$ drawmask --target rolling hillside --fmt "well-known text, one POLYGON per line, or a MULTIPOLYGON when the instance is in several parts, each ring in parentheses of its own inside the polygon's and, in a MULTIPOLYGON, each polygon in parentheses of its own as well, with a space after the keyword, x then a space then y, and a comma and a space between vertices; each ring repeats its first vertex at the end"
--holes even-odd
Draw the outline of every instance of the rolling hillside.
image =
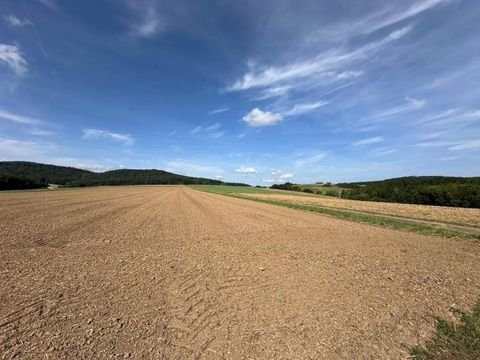
POLYGON ((125 169, 115 170, 99 173, 89 171, 76 168, 19 161, 12 161, 10 162, 0 162, 0 174, 31 180, 38 183, 45 184, 51 183, 61 185, 67 187, 75 187, 105 185, 129 185, 152 184, 203 184, 210 185, 215 184, 219 185, 225 183, 221 181, 204 178, 191 177, 154 169, 144 170, 125 169))

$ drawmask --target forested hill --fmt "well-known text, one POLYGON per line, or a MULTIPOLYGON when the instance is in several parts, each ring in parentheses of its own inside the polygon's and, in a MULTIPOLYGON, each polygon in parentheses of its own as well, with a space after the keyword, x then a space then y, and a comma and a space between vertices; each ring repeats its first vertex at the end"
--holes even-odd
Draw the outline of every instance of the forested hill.
POLYGON ((411 177, 406 177, 396 178, 379 181, 348 183, 337 184, 336 185, 349 190, 342 192, 342 197, 351 199, 381 201, 403 203, 450 206, 461 207, 471 207, 480 208, 480 177, 454 177, 432 176, 415 176, 411 177))
POLYGON ((126 169, 114 170, 100 173, 69 167, 43 164, 30 162, 12 161, 8 162, 0 162, 0 174, 9 175, 24 179, 29 179, 37 183, 48 184, 48 183, 62 185, 68 187, 90 186, 105 185, 129 185, 152 184, 226 184, 221 181, 204 178, 191 177, 154 169, 148 170, 138 170, 126 169))

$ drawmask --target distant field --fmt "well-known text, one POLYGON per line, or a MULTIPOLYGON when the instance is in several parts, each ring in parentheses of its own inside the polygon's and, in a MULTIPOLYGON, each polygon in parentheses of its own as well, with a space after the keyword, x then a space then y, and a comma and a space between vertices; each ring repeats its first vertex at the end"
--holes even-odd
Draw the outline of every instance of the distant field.
POLYGON ((363 212, 425 220, 476 227, 480 228, 480 209, 461 208, 421 205, 389 203, 342 199, 331 197, 298 195, 294 192, 286 192, 282 194, 247 194, 245 195, 268 200, 277 200, 290 202, 294 204, 311 205, 317 205, 332 208, 359 211, 363 212))
POLYGON ((190 187, 195 189, 200 190, 222 194, 278 194, 278 191, 262 188, 251 187, 245 186, 239 186, 217 185, 194 185, 190 187))
POLYGON ((316 184, 300 184, 299 186, 303 189, 309 189, 315 192, 316 193, 320 192, 321 194, 325 195, 332 192, 339 193, 343 190, 348 190, 346 189, 341 187, 335 186, 327 186, 316 184))
MULTIPOLYGON (((198 190, 262 201, 295 208, 314 211, 350 220, 370 223, 400 229, 410 230, 425 233, 433 233, 445 236, 470 236, 451 227, 457 225, 480 229, 480 209, 461 208, 391 203, 341 199, 334 197, 307 194, 300 192, 247 187, 219 186, 203 186, 192 186, 198 190), (443 224, 453 224, 449 226, 451 231, 432 225, 406 223, 402 218, 423 221, 430 221, 443 224), (398 217, 398 220, 386 218, 389 216, 398 217)), ((478 238, 478 234, 473 237, 478 238)))

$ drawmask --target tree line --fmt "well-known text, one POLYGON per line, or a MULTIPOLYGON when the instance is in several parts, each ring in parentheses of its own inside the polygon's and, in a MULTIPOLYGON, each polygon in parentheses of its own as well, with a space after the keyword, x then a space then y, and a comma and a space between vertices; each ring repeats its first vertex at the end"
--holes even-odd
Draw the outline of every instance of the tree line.
MULTIPOLYGON (((22 185, 29 186, 25 180, 29 180, 33 183, 44 184, 56 184, 65 187, 80 187, 106 185, 145 185, 168 184, 178 184, 191 185, 195 184, 210 185, 221 185, 250 186, 246 184, 222 182, 223 181, 197 177, 193 177, 171 173, 166 171, 153 169, 142 170, 132 169, 124 169, 108 171, 100 173, 69 167, 18 161, 0 162, 0 174, 16 177, 25 181, 21 182, 17 180, 15 185, 7 185, 6 181, 4 187, 11 186, 15 186, 20 189, 22 185)), ((12 179, 9 184, 13 184, 12 179)))
POLYGON ((405 177, 372 182, 348 183, 336 184, 349 190, 343 192, 342 197, 351 199, 403 203, 459 207, 480 208, 480 177, 474 177, 468 178, 456 177, 425 176, 427 177, 405 177))

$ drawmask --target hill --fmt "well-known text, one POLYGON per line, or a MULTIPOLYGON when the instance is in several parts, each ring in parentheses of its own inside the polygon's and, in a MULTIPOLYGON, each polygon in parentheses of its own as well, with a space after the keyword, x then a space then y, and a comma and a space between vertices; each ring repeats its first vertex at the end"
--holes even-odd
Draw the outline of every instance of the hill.
POLYGON ((46 183, 22 177, 15 176, 6 174, 0 174, 0 190, 8 190, 31 189, 43 188, 48 187, 46 183))
MULTIPOLYGON (((69 187, 96 186, 101 185, 130 185, 153 184, 194 184, 213 185, 228 184, 218 180, 180 175, 161 170, 151 169, 146 170, 124 169, 108 171, 100 173, 69 167, 28 162, 18 161, 8 161, 6 162, 0 162, 0 174, 19 177, 43 184, 51 183, 69 187)), ((246 185, 244 184, 229 184, 231 185, 246 185)))
POLYGON ((417 204, 480 208, 480 177, 455 177, 433 176, 414 176, 389 179, 378 181, 346 183, 337 184, 337 186, 348 189, 342 192, 342 197, 352 199, 417 204))

